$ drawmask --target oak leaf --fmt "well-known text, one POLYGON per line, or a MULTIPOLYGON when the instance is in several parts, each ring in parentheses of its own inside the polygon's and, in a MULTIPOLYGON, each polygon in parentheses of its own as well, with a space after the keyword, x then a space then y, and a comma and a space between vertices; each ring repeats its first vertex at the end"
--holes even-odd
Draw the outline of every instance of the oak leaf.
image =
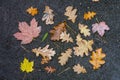
POLYGON ((73 67, 74 72, 76 72, 78 74, 83 73, 87 73, 86 69, 82 66, 79 64, 75 65, 73 67))
POLYGON ((39 47, 39 48, 32 49, 32 52, 36 54, 36 56, 43 56, 41 57, 45 58, 47 57, 50 61, 52 59, 52 55, 53 56, 57 53, 52 49, 54 48, 48 49, 49 47, 49 45, 47 45, 43 48, 39 47))
POLYGON ((50 66, 46 66, 44 69, 48 72, 46 73, 52 73, 56 71, 56 69, 55 68, 50 66))
POLYGON ((68 49, 63 53, 60 54, 62 55, 58 57, 59 61, 59 62, 61 65, 62 66, 66 64, 69 58, 71 58, 72 50, 73 49, 68 49))
POLYGON ((26 22, 19 22, 19 28, 20 32, 14 33, 16 34, 13 34, 16 39, 17 37, 17 40, 21 40, 22 41, 21 44, 27 44, 31 42, 32 42, 33 39, 39 36, 39 34, 41 31, 41 26, 38 26, 38 23, 35 18, 33 18, 30 23, 30 27, 26 22))
POLYGON ((108 24, 107 26, 105 22, 99 22, 101 23, 96 23, 92 25, 92 29, 93 33, 98 32, 98 33, 101 37, 105 34, 105 30, 110 30, 110 27, 109 29, 108 24))
POLYGON ((52 8, 51 10, 49 6, 45 6, 45 10, 44 13, 45 13, 42 18, 43 19, 41 20, 46 22, 47 26, 49 24, 54 24, 53 18, 54 16, 52 8), (46 20, 47 21, 45 21, 45 20, 46 20))
POLYGON ((21 62, 20 68, 23 72, 27 72, 28 73, 33 71, 34 69, 33 68, 34 62, 33 61, 29 62, 30 61, 26 58, 24 58, 23 62, 21 62))
POLYGON ((37 14, 38 14, 38 9, 36 8, 31 7, 27 9, 26 12, 27 12, 31 15, 33 16, 37 14))
POLYGON ((45 58, 42 58, 41 64, 45 64, 49 62, 51 60, 47 57, 43 57, 45 58))
POLYGON ((84 19, 87 20, 91 20, 96 14, 96 12, 90 11, 92 12, 88 11, 87 13, 84 13, 84 19))
POLYGON ((83 57, 85 53, 86 56, 88 56, 88 51, 92 51, 93 40, 88 40, 88 41, 81 38, 79 34, 76 36, 76 42, 77 46, 72 49, 74 49, 74 53, 76 56, 80 56, 83 57))
POLYGON ((78 9, 73 9, 73 6, 69 6, 66 8, 66 12, 63 14, 66 16, 68 16, 68 20, 70 20, 74 23, 75 23, 77 16, 76 14, 77 10, 78 9))
POLYGON ((65 42, 69 43, 67 42, 73 42, 73 39, 71 38, 69 32, 68 35, 66 31, 65 31, 60 34, 60 38, 62 41, 63 42, 67 41, 65 42))
POLYGON ((51 30, 50 31, 51 36, 51 40, 56 41, 56 40, 59 41, 60 39, 60 34, 65 31, 66 31, 66 22, 61 22, 63 23, 60 23, 57 25, 51 30))
POLYGON ((85 38, 86 36, 90 36, 90 29, 88 29, 88 26, 83 24, 80 24, 79 22, 78 26, 81 34, 84 34, 85 38))
POLYGON ((101 65, 105 64, 105 60, 104 62, 103 57, 104 59, 106 55, 102 52, 102 48, 100 48, 96 50, 96 52, 93 51, 91 56, 91 60, 88 61, 93 65, 93 69, 95 70, 100 68, 101 66, 101 65))

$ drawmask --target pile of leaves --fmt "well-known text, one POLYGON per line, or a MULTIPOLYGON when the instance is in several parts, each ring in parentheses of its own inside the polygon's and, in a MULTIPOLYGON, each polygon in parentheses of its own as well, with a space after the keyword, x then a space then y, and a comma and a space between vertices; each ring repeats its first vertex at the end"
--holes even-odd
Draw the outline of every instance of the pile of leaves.
MULTIPOLYGON (((73 44, 73 43, 77 44, 72 48, 68 48, 62 52, 60 54, 57 60, 60 65, 63 66, 67 64, 70 58, 72 59, 73 56, 77 56, 82 58, 85 57, 89 57, 90 54, 91 53, 93 54, 90 56, 91 59, 89 61, 93 68, 95 70, 99 69, 104 63, 105 65, 105 60, 102 58, 105 58, 106 54, 102 52, 102 48, 99 48, 93 49, 94 44, 94 40, 92 39, 87 40, 89 39, 86 37, 90 37, 92 33, 90 32, 96 33, 97 31, 98 35, 97 33, 98 37, 100 35, 101 39, 105 34, 105 30, 110 30, 110 29, 106 23, 104 22, 106 21, 97 22, 91 25, 92 26, 92 30, 90 30, 88 25, 82 23, 78 23, 77 28, 80 31, 76 34, 73 35, 76 36, 76 39, 75 39, 71 37, 71 33, 69 33, 69 30, 73 31, 75 33, 77 32, 73 30, 72 27, 68 26, 67 22, 65 22, 67 21, 61 22, 54 26, 50 31, 45 34, 41 40, 42 43, 47 37, 49 35, 51 36, 50 39, 53 43, 56 42, 69 43, 73 44)), ((38 21, 34 18, 30 21, 30 25, 25 22, 19 22, 18 29, 21 30, 12 35, 18 40, 21 40, 21 44, 30 44, 35 38, 39 37, 41 32, 42 28, 41 26, 38 26, 38 21)), ((40 47, 31 49, 31 52, 35 54, 36 58, 40 56, 42 65, 47 64, 50 62, 58 52, 53 48, 51 48, 50 44, 44 44, 47 46, 43 47, 40 47)), ((43 12, 44 14, 41 20, 44 21, 46 25, 50 25, 54 24, 54 10, 52 10, 49 6, 45 6, 45 10, 43 12)), ((72 6, 67 6, 69 7, 66 7, 64 15, 66 16, 67 20, 70 20, 73 24, 76 23, 77 14, 78 10, 72 6)), ((33 71, 35 70, 33 61, 31 62, 26 58, 25 57, 22 63, 21 61, 20 67, 21 71, 28 73, 33 71)), ((69 68, 71 68, 75 72, 78 74, 83 73, 87 73, 87 69, 79 63, 69 68)), ((89 11, 84 13, 83 18, 85 20, 90 20, 94 18, 97 14, 97 13, 93 11, 89 11)), ((39 11, 37 10, 39 9, 31 7, 26 10, 29 15, 33 16, 37 15, 39 11)), ((43 69, 48 73, 53 73, 58 70, 54 67, 50 66, 47 66, 43 69)), ((98 0, 93 0, 93 2, 96 2, 100 0, 98 0)), ((61 48, 63 47, 61 46, 60 46, 61 48)), ((53 66, 55 66, 54 64, 53 66)))

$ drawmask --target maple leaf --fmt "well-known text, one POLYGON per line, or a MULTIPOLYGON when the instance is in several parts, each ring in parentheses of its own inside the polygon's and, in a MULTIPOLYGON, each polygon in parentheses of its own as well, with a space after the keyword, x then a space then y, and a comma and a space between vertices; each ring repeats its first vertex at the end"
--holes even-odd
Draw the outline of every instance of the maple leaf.
POLYGON ((66 9, 66 12, 63 14, 66 16, 68 16, 68 20, 70 20, 74 23, 77 17, 76 13, 77 11, 77 9, 73 9, 73 7, 72 6, 68 6, 66 9))
POLYGON ((79 22, 78 26, 81 34, 84 34, 85 38, 86 36, 90 36, 90 29, 86 29, 89 27, 87 25, 81 24, 79 22))
POLYGON ((60 23, 57 25, 51 30, 50 31, 51 36, 51 40, 55 41, 55 40, 59 41, 60 39, 60 34, 65 31, 66 31, 66 22, 61 22, 63 23, 60 23))
POLYGON ((56 71, 56 69, 55 68, 50 66, 46 66, 44 69, 48 72, 46 73, 52 73, 56 71))
POLYGON ((30 23, 30 27, 26 22, 19 22, 19 28, 20 32, 18 32, 12 35, 16 38, 18 39, 16 40, 21 40, 22 41, 21 44, 27 44, 31 42, 32 42, 33 38, 34 38, 38 37, 40 32, 41 32, 41 26, 37 27, 38 26, 38 22, 34 19, 36 18, 33 18, 30 23))
POLYGON ((75 65, 73 67, 74 72, 77 72, 77 74, 83 73, 87 73, 86 69, 82 66, 79 64, 75 65))
POLYGON ((33 61, 29 62, 30 61, 26 58, 24 58, 23 62, 21 62, 20 68, 23 72, 27 72, 28 73, 33 71, 34 69, 33 68, 34 62, 33 61))
POLYGON ((108 24, 107 26, 105 22, 99 22, 101 23, 96 23, 92 25, 92 29, 93 33, 98 32, 98 33, 101 37, 105 34, 105 30, 110 30, 110 27, 109 29, 108 24))
POLYGON ((36 56, 39 56, 40 55, 44 58, 48 57, 49 61, 50 60, 52 59, 52 55, 53 56, 57 53, 52 49, 54 48, 48 49, 49 47, 49 45, 47 45, 43 48, 39 47, 39 48, 32 49, 32 52, 36 54, 36 56))
POLYGON ((37 14, 38 14, 38 9, 36 8, 31 7, 27 9, 26 12, 27 12, 33 16, 37 14))
POLYGON ((87 13, 84 13, 84 19, 87 20, 91 20, 96 14, 96 13, 92 11, 93 12, 88 11, 87 13))
POLYGON ((63 54, 62 52, 60 57, 58 57, 59 61, 59 62, 62 66, 66 64, 68 60, 68 58, 71 58, 72 50, 73 49, 67 49, 63 54))
POLYGON ((42 18, 43 19, 41 20, 46 22, 46 24, 54 24, 53 18, 54 16, 52 8, 51 10, 49 6, 45 6, 45 10, 44 13, 45 13, 42 18), (45 20, 46 20, 47 21, 45 21, 45 20))
POLYGON ((71 38, 69 33, 67 34, 65 30, 64 33, 63 31, 60 35, 60 40, 61 38, 62 42, 66 41, 68 43, 69 42, 73 42, 73 39, 71 38))
POLYGON ((105 58, 106 55, 103 53, 102 52, 102 48, 100 48, 96 50, 96 52, 93 51, 91 56, 91 60, 88 61, 93 65, 93 69, 95 69, 95 70, 100 68, 101 66, 101 65, 105 64, 105 61, 101 59, 105 58))
POLYGON ((88 40, 88 41, 81 38, 82 37, 78 34, 76 37, 76 39, 77 43, 76 41, 77 46, 72 49, 74 49, 74 53, 76 56, 80 56, 83 57, 85 53, 86 56, 88 56, 88 51, 92 51, 93 40, 88 40))

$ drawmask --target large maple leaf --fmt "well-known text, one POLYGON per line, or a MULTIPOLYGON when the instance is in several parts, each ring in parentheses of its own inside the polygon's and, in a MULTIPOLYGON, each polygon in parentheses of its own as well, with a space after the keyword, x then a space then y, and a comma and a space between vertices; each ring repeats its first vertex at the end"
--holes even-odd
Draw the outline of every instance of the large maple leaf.
POLYGON ((14 36, 16 38, 18 39, 16 40, 21 40, 22 41, 21 44, 27 44, 31 42, 32 42, 33 38, 34 38, 38 37, 40 32, 41 32, 41 26, 38 27, 38 23, 35 18, 33 18, 30 23, 30 27, 26 22, 19 22, 19 28, 20 32, 15 33, 14 36))
POLYGON ((108 24, 107 26, 105 22, 99 22, 101 23, 96 23, 92 25, 92 29, 93 33, 98 32, 98 33, 102 38, 103 34, 104 36, 105 30, 110 30, 110 27, 109 29, 108 24))

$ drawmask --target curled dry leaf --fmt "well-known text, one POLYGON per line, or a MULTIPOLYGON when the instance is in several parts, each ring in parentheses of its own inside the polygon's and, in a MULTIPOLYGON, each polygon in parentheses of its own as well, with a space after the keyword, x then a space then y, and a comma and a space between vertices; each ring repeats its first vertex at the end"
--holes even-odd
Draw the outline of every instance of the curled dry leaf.
POLYGON ((60 38, 62 41, 63 42, 67 41, 65 42, 69 43, 67 42, 73 42, 73 39, 71 38, 69 32, 68 35, 66 31, 65 31, 60 34, 60 38))
POLYGON ((74 53, 76 56, 80 56, 83 57, 85 53, 86 56, 88 56, 88 51, 92 51, 93 40, 88 40, 88 41, 81 38, 81 36, 79 34, 75 37, 78 37, 76 39, 77 43, 76 41, 77 46, 72 49, 74 49, 74 53))
POLYGON ((45 64, 49 62, 51 60, 47 57, 43 57, 45 58, 42 58, 41 64, 45 64))
POLYGON ((30 23, 30 27, 26 22, 19 22, 19 28, 20 32, 15 33, 14 36, 16 38, 18 39, 16 40, 21 40, 22 41, 21 44, 27 44, 31 42, 32 42, 33 38, 34 38, 38 37, 40 32, 41 32, 41 26, 38 27, 38 23, 35 18, 33 18, 30 23))
POLYGON ((86 36, 90 36, 90 29, 88 29, 88 26, 83 24, 80 24, 79 22, 78 26, 81 34, 84 34, 85 38, 86 36))
POLYGON ((98 33, 101 37, 105 34, 105 30, 110 30, 110 27, 109 29, 108 24, 107 26, 105 22, 99 22, 101 23, 96 23, 92 25, 92 29, 93 33, 98 32, 98 33))
POLYGON ((36 8, 31 7, 27 9, 26 12, 27 12, 31 15, 33 16, 37 14, 38 14, 38 9, 36 8))
POLYGON ((93 69, 95 69, 95 70, 100 68, 101 66, 101 65, 105 64, 105 61, 102 59, 105 58, 106 55, 103 53, 102 52, 102 48, 100 48, 96 50, 96 52, 93 51, 91 56, 91 60, 89 62, 93 65, 93 69))
POLYGON ((52 55, 53 56, 57 53, 52 49, 54 48, 48 49, 49 47, 49 45, 47 45, 43 48, 39 47, 39 48, 32 49, 32 52, 36 54, 36 56, 37 56, 41 55, 43 58, 47 58, 45 57, 49 58, 50 61, 52 59, 52 55))
POLYGON ((66 64, 69 58, 71 58, 72 50, 73 49, 68 49, 64 52, 66 53, 61 53, 61 56, 59 58, 58 56, 59 62, 62 66, 66 64))
POLYGON ((44 69, 48 72, 46 73, 52 73, 56 71, 56 69, 55 68, 50 66, 46 66, 44 69))
POLYGON ((91 0, 94 2, 98 2, 100 0, 91 0))
POLYGON ((46 22, 46 24, 54 24, 53 18, 54 16, 52 8, 51 10, 49 6, 45 6, 45 10, 44 13, 45 13, 42 18, 43 19, 41 20, 46 22), (45 21, 45 20, 46 20, 47 21, 45 21))
POLYGON ((71 6, 69 6, 66 8, 66 12, 63 14, 66 16, 68 16, 68 20, 70 20, 74 23, 75 23, 77 15, 76 16, 77 9, 73 9, 73 7, 71 6))
POLYGON ((55 40, 59 41, 60 39, 60 34, 65 31, 66 31, 66 22, 63 22, 57 25, 51 30, 50 31, 51 36, 51 40, 55 41, 55 40))
POLYGON ((79 64, 75 65, 73 67, 74 72, 76 72, 78 74, 83 73, 87 73, 86 69, 82 66, 79 64))
POLYGON ((96 14, 96 13, 92 11, 93 12, 88 11, 87 13, 84 13, 84 19, 87 20, 91 20, 96 14))

